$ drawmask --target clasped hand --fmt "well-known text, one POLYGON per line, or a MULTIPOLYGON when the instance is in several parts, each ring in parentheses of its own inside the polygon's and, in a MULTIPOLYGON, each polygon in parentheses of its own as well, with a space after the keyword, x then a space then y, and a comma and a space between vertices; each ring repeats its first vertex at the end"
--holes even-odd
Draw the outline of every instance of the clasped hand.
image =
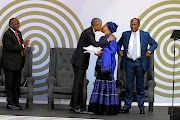
POLYGON ((23 41, 24 47, 27 47, 29 44, 30 40, 28 39, 27 39, 23 41))
POLYGON ((101 55, 103 51, 98 51, 96 54, 96 56, 100 56, 101 55))

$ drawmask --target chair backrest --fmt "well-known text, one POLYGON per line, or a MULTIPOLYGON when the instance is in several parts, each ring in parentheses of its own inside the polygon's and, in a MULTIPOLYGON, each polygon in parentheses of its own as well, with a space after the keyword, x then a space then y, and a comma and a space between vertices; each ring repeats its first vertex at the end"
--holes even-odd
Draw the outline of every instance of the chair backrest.
MULTIPOLYGON (((149 70, 145 73, 144 78, 144 88, 146 91, 147 87, 147 82, 150 80, 154 80, 154 54, 151 54, 150 58, 149 59, 149 70)), ((118 63, 117 74, 117 78, 118 80, 122 80, 124 83, 123 89, 124 88, 126 88, 126 74, 124 69, 123 72, 120 68, 121 62, 122 57, 118 56, 118 63)), ((136 88, 136 80, 134 80, 134 91, 136 88)))
POLYGON ((73 86, 74 76, 74 72, 72 66, 72 64, 70 63, 72 56, 73 52, 74 54, 75 48, 51 48, 50 51, 50 55, 49 72, 49 77, 54 77, 56 78, 56 82, 55 85, 59 87, 71 87, 73 86))
MULTIPOLYGON (((28 47, 25 49, 24 50, 25 61, 24 66, 22 70, 21 81, 21 86, 23 86, 25 82, 27 77, 32 77, 32 48, 30 47, 28 47)), ((4 87, 5 83, 5 75, 2 67, 1 65, 0 68, 0 75, 3 79, 1 86, 2 84, 4 87)), ((1 64, 2 54, 2 50, 3 48, 1 45, 0 48, 0 66, 1 64)))

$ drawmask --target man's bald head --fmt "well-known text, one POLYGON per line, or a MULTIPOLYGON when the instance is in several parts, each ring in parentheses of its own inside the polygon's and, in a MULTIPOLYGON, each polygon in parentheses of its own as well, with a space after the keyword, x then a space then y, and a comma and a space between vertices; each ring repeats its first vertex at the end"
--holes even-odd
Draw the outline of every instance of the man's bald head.
POLYGON ((140 20, 137 18, 133 18, 130 23, 131 31, 136 32, 137 32, 140 26, 140 20))
POLYGON ((9 27, 10 27, 16 31, 18 31, 20 26, 20 24, 17 18, 11 18, 9 21, 9 27))

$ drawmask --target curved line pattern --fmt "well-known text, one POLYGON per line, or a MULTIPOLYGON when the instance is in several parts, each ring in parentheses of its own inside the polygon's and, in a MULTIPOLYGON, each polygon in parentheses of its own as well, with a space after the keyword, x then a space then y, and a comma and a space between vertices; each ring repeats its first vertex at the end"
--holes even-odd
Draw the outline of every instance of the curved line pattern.
MULTIPOLYGON (((173 44, 171 44, 172 46, 169 46, 169 44, 173 41, 169 39, 168 40, 167 36, 169 37, 174 29, 169 29, 167 28, 174 27, 179 27, 180 25, 180 15, 177 13, 180 12, 180 8, 176 6, 177 7, 173 7, 173 5, 180 5, 180 1, 176 0, 172 1, 166 1, 156 4, 149 8, 140 15, 139 19, 142 21, 144 21, 140 28, 143 30, 147 30, 152 36, 157 42, 158 40, 158 45, 159 45, 155 52, 155 59, 154 63, 155 69, 155 80, 156 78, 158 79, 164 82, 162 83, 164 84, 156 82, 157 87, 161 89, 166 90, 172 91, 172 86, 169 86, 163 83, 173 83, 172 78, 173 72, 163 68, 163 66, 161 66, 161 64, 165 66, 164 67, 173 69, 173 64, 172 64, 174 59, 173 56, 168 54, 167 50, 171 51, 171 53, 173 53, 173 44), (170 12, 175 12, 172 14, 167 14, 170 12), (168 63, 167 60, 170 61, 172 61, 172 63, 168 63), (163 76, 160 74, 164 74, 168 76, 163 76), (165 6, 166 6, 166 8, 162 8, 165 6), (164 16, 160 17, 162 16, 160 15, 166 15, 164 16), (167 59, 162 59, 165 57, 167 59), (159 34, 161 34, 160 38, 159 35, 159 34), (157 37, 159 37, 158 39, 157 41, 157 37), (160 25, 161 23, 161 26, 157 26, 160 25), (157 72, 160 71, 161 73, 157 72), (179 21, 176 20, 179 19, 179 21), (152 12, 153 10, 153 14, 152 12), (167 22, 168 20, 168 24, 167 22), (148 27, 149 25, 149 29, 148 27), (163 30, 163 34, 162 32, 163 30)), ((158 90, 160 89, 155 90, 155 94, 165 97, 172 97, 172 94, 166 93, 163 91, 158 90)), ((180 75, 180 71, 179 69, 175 69, 178 71, 175 71, 175 75, 180 75)), ((180 55, 176 55, 176 59, 174 60, 179 61, 180 59, 180 55)), ((175 80, 175 83, 179 83, 180 81, 179 77, 178 79, 177 77, 175 80)), ((176 64, 176 68, 180 68, 180 62, 179 62, 177 63, 176 64)), ((180 86, 175 86, 175 90, 180 90, 180 86)), ((180 44, 176 44, 177 50, 180 48, 180 44)), ((180 97, 180 95, 179 94, 175 94, 175 97, 180 97)))
POLYGON ((73 48, 71 47, 76 47, 77 42, 79 38, 79 34, 84 30, 83 26, 81 22, 77 16, 72 10, 62 3, 58 1, 54 0, 33 1, 25 0, 15 0, 6 5, 5 7, 1 9, 0 16, 3 16, 0 21, 0 29, 1 27, 0 37, 2 40, 2 35, 8 28, 8 22, 10 18, 15 17, 19 19, 21 25, 20 29, 23 34, 23 37, 30 39, 32 39, 31 43, 31 47, 35 46, 37 46, 33 48, 33 75, 36 79, 34 89, 35 87, 35 95, 39 95, 46 94, 47 92, 47 85, 45 80, 48 76, 49 66, 50 48, 53 47, 64 47, 64 48, 68 47, 73 48), (45 33, 43 34, 40 33, 45 33))

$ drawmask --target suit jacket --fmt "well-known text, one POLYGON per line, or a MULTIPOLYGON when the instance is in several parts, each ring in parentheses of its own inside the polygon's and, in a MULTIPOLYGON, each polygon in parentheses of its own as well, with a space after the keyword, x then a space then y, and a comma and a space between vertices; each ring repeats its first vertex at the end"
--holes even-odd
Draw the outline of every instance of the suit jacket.
MULTIPOLYGON (((148 32, 147 32, 140 30, 140 37, 141 53, 141 63, 144 71, 147 71, 149 67, 149 57, 148 59, 145 55, 148 50, 152 52, 150 53, 153 53, 155 49, 156 49, 158 45, 156 41, 153 39, 151 37, 148 32), (148 49, 148 45, 152 46, 148 49)), ((123 57, 121 63, 121 69, 123 70, 125 68, 127 57, 128 47, 131 34, 131 31, 125 31, 127 32, 123 32, 122 36, 118 42, 117 44, 117 48, 118 54, 120 50, 121 52, 121 48, 123 44, 124 49, 123 53, 123 57)))
POLYGON ((107 39, 102 40, 98 42, 95 41, 95 35, 93 31, 93 29, 94 28, 90 27, 86 29, 81 33, 81 34, 77 47, 75 51, 72 56, 71 63, 82 69, 87 70, 89 63, 90 54, 88 53, 82 53, 86 50, 83 49, 83 47, 89 47, 87 46, 92 45, 96 47, 108 45, 108 43, 107 39))
MULTIPOLYGON (((10 70, 21 70, 24 64, 24 62, 23 58, 21 54, 21 50, 23 50, 23 46, 19 44, 19 43, 16 36, 15 35, 13 31, 9 28, 4 34, 2 42, 3 42, 3 46, 2 59, 2 65, 3 69, 10 70)), ((23 41, 22 36, 20 31, 18 31, 18 35, 21 43, 22 45, 23 41)))

